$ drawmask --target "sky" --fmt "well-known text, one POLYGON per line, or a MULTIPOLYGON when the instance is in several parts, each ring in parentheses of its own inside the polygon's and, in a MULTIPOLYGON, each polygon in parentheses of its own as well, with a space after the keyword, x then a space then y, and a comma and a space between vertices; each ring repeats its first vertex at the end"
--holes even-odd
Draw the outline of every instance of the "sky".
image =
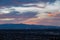
POLYGON ((42 25, 47 25, 60 26, 60 0, 0 0, 0 24, 22 24, 20 23, 25 24, 29 24, 42 25))

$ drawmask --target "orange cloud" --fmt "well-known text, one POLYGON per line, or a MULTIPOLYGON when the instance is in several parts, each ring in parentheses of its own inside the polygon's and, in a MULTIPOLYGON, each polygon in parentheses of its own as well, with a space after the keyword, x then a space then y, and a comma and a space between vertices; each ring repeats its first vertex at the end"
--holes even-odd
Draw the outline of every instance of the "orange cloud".
POLYGON ((50 17, 54 15, 50 13, 48 13, 48 17, 49 15, 50 17))
POLYGON ((52 17, 50 16, 58 16, 56 15, 60 14, 60 12, 52 12, 54 13, 49 12, 48 15, 48 16, 52 17))
POLYGON ((25 24, 37 24, 38 22, 36 21, 41 19, 38 18, 31 18, 23 22, 25 24))
POLYGON ((33 22, 30 21, 26 22, 24 23, 26 24, 37 24, 37 22, 33 22))

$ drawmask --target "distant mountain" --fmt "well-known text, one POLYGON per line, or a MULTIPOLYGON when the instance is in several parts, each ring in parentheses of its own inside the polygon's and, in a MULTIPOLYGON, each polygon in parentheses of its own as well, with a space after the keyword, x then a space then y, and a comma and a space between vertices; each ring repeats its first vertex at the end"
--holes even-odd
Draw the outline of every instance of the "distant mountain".
POLYGON ((0 29, 60 29, 60 27, 56 26, 50 26, 38 25, 34 25, 22 24, 2 24, 1 26, 0 24, 0 29))

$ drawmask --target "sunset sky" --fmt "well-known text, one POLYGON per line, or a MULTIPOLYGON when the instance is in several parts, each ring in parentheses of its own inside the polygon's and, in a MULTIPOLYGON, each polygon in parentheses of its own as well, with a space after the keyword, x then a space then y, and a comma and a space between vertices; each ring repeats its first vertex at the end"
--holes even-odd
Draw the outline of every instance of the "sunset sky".
POLYGON ((29 24, 42 25, 47 25, 60 26, 60 0, 0 0, 0 24, 18 24, 22 23, 25 24, 29 24))

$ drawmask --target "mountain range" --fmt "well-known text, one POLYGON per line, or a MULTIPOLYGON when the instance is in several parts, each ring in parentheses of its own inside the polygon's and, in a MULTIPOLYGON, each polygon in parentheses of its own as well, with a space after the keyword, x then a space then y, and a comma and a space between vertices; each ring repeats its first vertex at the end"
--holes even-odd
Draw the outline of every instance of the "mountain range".
POLYGON ((60 27, 58 26, 50 26, 38 25, 34 25, 22 24, 0 24, 0 29, 60 29, 60 27))

